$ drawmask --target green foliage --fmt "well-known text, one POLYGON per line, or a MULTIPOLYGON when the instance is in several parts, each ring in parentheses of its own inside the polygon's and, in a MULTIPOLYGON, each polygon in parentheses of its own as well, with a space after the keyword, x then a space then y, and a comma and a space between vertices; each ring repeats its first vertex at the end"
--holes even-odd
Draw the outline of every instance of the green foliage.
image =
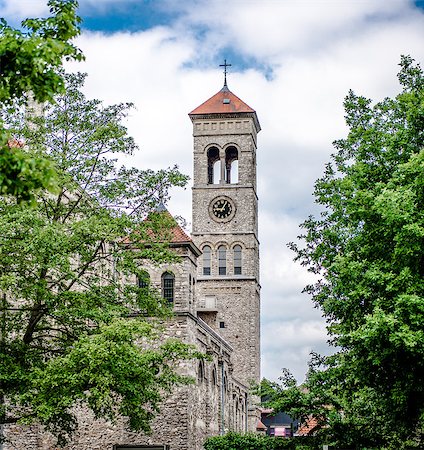
POLYGON ((30 157, 27 151, 18 146, 14 147, 9 146, 10 135, 4 130, 0 129, 0 195, 11 195, 15 197, 18 202, 35 200, 33 194, 36 190, 43 188, 53 192, 57 188, 56 179, 56 173, 51 162, 44 158, 34 156, 30 157))
POLYGON ((8 118, 8 127, 17 139, 27 142, 30 158, 47 158, 57 170, 59 188, 55 193, 43 191, 35 195, 33 205, 14 202, 6 196, 0 200, 0 289, 2 294, 0 310, 0 395, 5 396, 12 405, 0 412, 0 422, 42 423, 58 435, 61 443, 75 428, 72 406, 85 403, 99 417, 113 419, 118 415, 126 416, 131 429, 148 431, 151 419, 158 410, 163 395, 175 385, 191 381, 174 370, 180 360, 201 357, 194 349, 175 341, 158 343, 160 324, 171 316, 169 306, 153 287, 138 287, 137 277, 143 277, 142 262, 146 260, 157 264, 177 258, 168 250, 169 230, 176 223, 169 215, 153 212, 159 201, 167 201, 169 187, 186 185, 187 178, 175 168, 155 172, 117 166, 114 157, 132 152, 137 147, 121 122, 132 105, 123 104, 104 107, 98 100, 87 100, 79 90, 84 80, 84 75, 65 76, 67 91, 40 117, 29 117, 20 112, 8 118))
POLYGON ((204 445, 205 450, 282 450, 286 449, 291 450, 308 450, 321 449, 322 445, 315 443, 315 439, 310 437, 300 438, 282 438, 260 435, 251 433, 241 434, 231 432, 223 436, 217 436, 208 438, 204 445))
POLYGON ((311 414, 318 420, 321 434, 327 436, 329 443, 398 449, 423 445, 424 395, 424 107, 424 78, 421 68, 409 57, 402 57, 399 77, 403 90, 395 99, 388 98, 372 106, 371 101, 350 92, 345 101, 346 120, 350 130, 347 138, 335 142, 336 153, 315 186, 316 201, 325 208, 319 219, 311 217, 303 223, 303 248, 291 243, 297 259, 320 279, 306 289, 327 320, 331 342, 336 348, 336 353, 329 357, 315 357, 312 361, 305 386, 299 390, 285 373, 279 383, 263 382, 262 392, 269 395, 270 402, 295 417, 305 418, 311 414))
POLYGON ((70 41, 79 34, 80 18, 76 15, 77 1, 73 0, 49 0, 48 4, 52 16, 44 19, 27 19, 21 23, 23 27, 27 32, 11 28, 3 18, 0 22, 0 65, 1 69, 0 88, 0 103, 10 103, 16 100, 28 99, 30 93, 37 102, 52 101, 55 94, 64 91, 63 77, 58 73, 58 69, 62 67, 63 58, 81 60, 83 55, 70 41))
MULTIPOLYGON (((4 19, 0 19, 0 105, 9 107, 13 111, 17 104, 27 103, 29 99, 39 102, 52 101, 55 94, 64 91, 63 74, 59 73, 64 59, 83 60, 83 54, 70 41, 79 34, 80 19, 76 14, 77 0, 49 0, 48 4, 52 16, 44 19, 28 19, 22 22, 23 31, 10 28, 4 19)), ((45 159, 30 157, 24 149, 9 146, 10 135, 0 120, 0 195, 12 195, 19 201, 33 200, 33 192, 39 189, 47 189, 54 190, 56 184, 54 167, 45 159)))

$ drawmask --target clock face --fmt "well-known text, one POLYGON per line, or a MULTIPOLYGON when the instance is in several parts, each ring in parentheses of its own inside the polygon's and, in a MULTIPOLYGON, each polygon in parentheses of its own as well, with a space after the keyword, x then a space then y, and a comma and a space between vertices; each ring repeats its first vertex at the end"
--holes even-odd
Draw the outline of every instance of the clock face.
POLYGON ((234 207, 232 203, 226 198, 219 198, 212 202, 210 209, 210 211, 214 218, 220 220, 224 220, 228 219, 229 220, 232 216, 234 211, 234 207))

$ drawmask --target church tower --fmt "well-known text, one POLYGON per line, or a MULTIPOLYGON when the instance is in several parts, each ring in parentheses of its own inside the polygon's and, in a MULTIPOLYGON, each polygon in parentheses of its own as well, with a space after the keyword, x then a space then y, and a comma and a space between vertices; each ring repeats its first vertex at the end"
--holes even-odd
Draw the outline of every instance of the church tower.
POLYGON ((256 162, 257 134, 260 130, 260 125, 255 111, 229 90, 225 78, 224 86, 220 91, 191 112, 189 116, 193 124, 194 148, 194 174, 192 196, 193 223, 192 236, 194 242, 202 252, 199 261, 197 279, 197 314, 228 342, 233 347, 233 377, 246 386, 252 381, 260 382, 260 299, 258 221, 258 201, 256 184, 256 162))

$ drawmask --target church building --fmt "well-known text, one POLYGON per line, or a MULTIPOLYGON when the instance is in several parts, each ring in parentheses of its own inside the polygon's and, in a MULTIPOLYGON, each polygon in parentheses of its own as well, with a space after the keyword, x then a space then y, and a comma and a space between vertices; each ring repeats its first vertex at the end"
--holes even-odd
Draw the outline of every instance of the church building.
MULTIPOLYGON (((260 417, 256 400, 249 392, 250 383, 260 381, 260 308, 258 210, 256 171, 257 133, 261 130, 256 112, 228 89, 226 79, 220 91, 189 113, 193 126, 194 145, 193 150, 194 173, 192 191, 192 236, 187 235, 177 224, 172 231, 171 246, 180 257, 178 262, 156 266, 147 264, 144 268, 153 286, 161 290, 163 297, 173 303, 175 315, 166 327, 165 337, 176 337, 210 355, 210 361, 193 361, 181 363, 181 371, 195 379, 195 384, 177 388, 164 402, 160 415, 153 422, 151 436, 127 431, 122 423, 112 424, 96 419, 85 410, 80 411, 78 430, 67 450, 201 450, 206 437, 233 431, 242 432, 255 431, 260 417)), ((16 447, 4 446, 5 450, 20 448, 28 450, 53 449, 51 437, 32 428, 24 431, 21 427, 14 437, 16 447), (19 447, 19 441, 26 444, 19 447)), ((8 437, 14 435, 11 428, 8 437)))

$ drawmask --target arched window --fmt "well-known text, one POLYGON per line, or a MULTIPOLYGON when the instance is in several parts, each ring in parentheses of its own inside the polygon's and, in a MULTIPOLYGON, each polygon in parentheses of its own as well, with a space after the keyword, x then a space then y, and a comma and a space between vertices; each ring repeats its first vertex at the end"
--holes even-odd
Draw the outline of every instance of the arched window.
POLYGON ((203 275, 211 275, 211 247, 207 245, 203 247, 203 275))
POLYGON ((169 272, 165 272, 162 276, 162 297, 170 303, 174 303, 174 290, 175 278, 173 274, 169 272))
POLYGON ((204 380, 204 368, 203 361, 200 361, 198 367, 198 374, 197 372, 198 378, 198 380, 201 384, 204 380))
POLYGON ((240 245, 236 245, 233 250, 234 254, 234 274, 237 275, 241 275, 242 273, 242 249, 240 245))
POLYGON ((140 273, 137 277, 137 283, 139 288, 141 288, 145 289, 149 287, 150 281, 150 276, 148 272, 143 270, 140 273))
POLYGON ((238 152, 235 147, 231 146, 226 149, 225 162, 226 171, 225 173, 226 179, 226 183, 238 183, 238 152))
POLYGON ((219 184, 220 178, 220 168, 219 149, 214 147, 209 148, 207 153, 208 159, 208 184, 219 184))
POLYGON ((219 275, 226 275, 226 250, 225 246, 221 245, 218 249, 218 265, 219 275))

